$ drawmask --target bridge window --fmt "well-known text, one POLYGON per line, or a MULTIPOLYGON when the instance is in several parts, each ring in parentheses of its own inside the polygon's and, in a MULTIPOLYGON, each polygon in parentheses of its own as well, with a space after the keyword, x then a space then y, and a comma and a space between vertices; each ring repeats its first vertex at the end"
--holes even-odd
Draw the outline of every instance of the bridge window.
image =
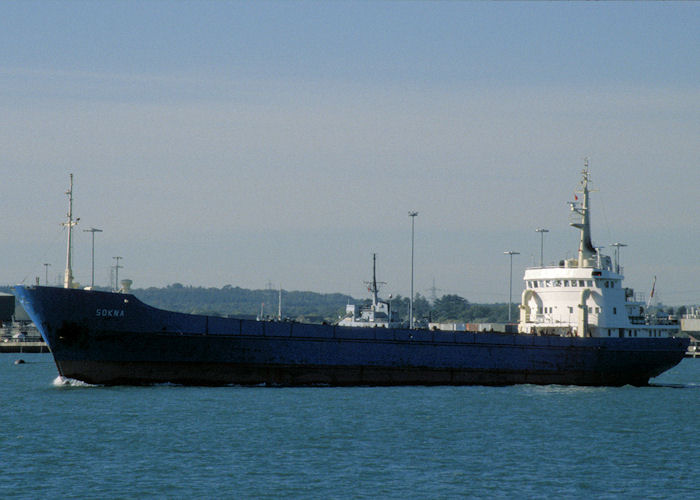
POLYGON ((617 314, 616 309, 616 307, 613 307, 613 314, 615 315, 617 314))

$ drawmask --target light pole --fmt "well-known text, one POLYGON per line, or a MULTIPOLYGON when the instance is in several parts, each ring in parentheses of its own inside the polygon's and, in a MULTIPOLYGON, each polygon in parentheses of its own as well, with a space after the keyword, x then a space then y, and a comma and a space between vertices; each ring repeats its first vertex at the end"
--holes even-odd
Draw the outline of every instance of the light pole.
POLYGON ((91 285, 91 289, 94 288, 94 244, 95 232, 103 232, 101 231, 103 230, 92 227, 89 229, 83 230, 83 232, 88 232, 92 233, 92 268, 91 285))
POLYGON ((112 258, 116 260, 116 263, 114 267, 115 269, 115 288, 118 292, 119 288, 119 284, 118 275, 119 269, 124 267, 119 265, 119 260, 124 258, 120 256, 116 256, 112 258))
POLYGON ((411 234, 411 286, 409 306, 409 328, 413 328, 414 324, 413 319, 413 311, 414 289, 414 226, 415 218, 419 213, 416 211, 409 211, 408 214, 411 218, 412 231, 411 234))
POLYGON ((44 263, 43 265, 45 266, 45 285, 48 286, 48 267, 52 264, 48 263, 44 263))
POLYGON ((535 231, 541 234, 541 250, 540 267, 543 267, 543 243, 544 233, 550 232, 548 231, 550 230, 543 228, 537 228, 535 231))
POLYGON ((512 293, 512 269, 513 255, 519 255, 520 253, 516 251, 505 251, 504 254, 510 255, 510 278, 509 297, 508 318, 508 322, 511 323, 511 315, 512 293))

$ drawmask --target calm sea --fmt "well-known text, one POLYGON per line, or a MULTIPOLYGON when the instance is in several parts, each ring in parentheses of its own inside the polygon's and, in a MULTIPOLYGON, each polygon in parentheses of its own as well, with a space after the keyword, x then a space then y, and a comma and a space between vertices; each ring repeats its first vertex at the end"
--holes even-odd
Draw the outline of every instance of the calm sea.
POLYGON ((655 387, 585 388, 562 386, 346 388, 197 388, 174 386, 132 387, 100 387, 60 385, 50 354, 1 354, 0 359, 0 498, 444 498, 697 498, 696 470, 700 457, 700 359, 688 359, 654 381, 655 387), (28 363, 14 365, 19 356, 28 363))

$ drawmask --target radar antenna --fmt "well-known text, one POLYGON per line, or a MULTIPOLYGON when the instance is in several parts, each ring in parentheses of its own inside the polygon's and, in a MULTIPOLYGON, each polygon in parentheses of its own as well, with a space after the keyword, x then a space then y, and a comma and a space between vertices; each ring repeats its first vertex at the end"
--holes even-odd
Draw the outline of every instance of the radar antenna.
POLYGON ((627 244, 617 242, 610 245, 615 248, 615 267, 614 269, 617 274, 621 274, 620 257, 620 248, 628 246, 627 244))

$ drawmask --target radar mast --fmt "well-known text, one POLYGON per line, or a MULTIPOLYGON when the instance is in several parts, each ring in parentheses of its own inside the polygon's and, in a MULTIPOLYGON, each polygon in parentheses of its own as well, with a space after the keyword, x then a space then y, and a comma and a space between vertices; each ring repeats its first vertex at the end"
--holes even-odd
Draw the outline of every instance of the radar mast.
POLYGON ((592 259, 596 254, 596 250, 593 246, 591 241, 590 218, 590 202, 589 198, 590 188, 589 190, 590 174, 588 168, 588 158, 584 159, 584 168, 582 172, 581 188, 575 192, 582 194, 582 201, 578 202, 578 197, 575 197, 576 201, 570 203, 571 210, 581 218, 575 222, 570 223, 571 226, 580 229, 581 233, 578 254, 578 267, 586 267, 586 262, 592 259))
POLYGON ((368 285, 368 289, 372 294, 372 301, 374 307, 378 304, 378 297, 379 285, 383 285, 387 283, 383 282, 377 282, 376 277, 376 253, 373 253, 373 277, 371 282, 364 282, 368 285))

